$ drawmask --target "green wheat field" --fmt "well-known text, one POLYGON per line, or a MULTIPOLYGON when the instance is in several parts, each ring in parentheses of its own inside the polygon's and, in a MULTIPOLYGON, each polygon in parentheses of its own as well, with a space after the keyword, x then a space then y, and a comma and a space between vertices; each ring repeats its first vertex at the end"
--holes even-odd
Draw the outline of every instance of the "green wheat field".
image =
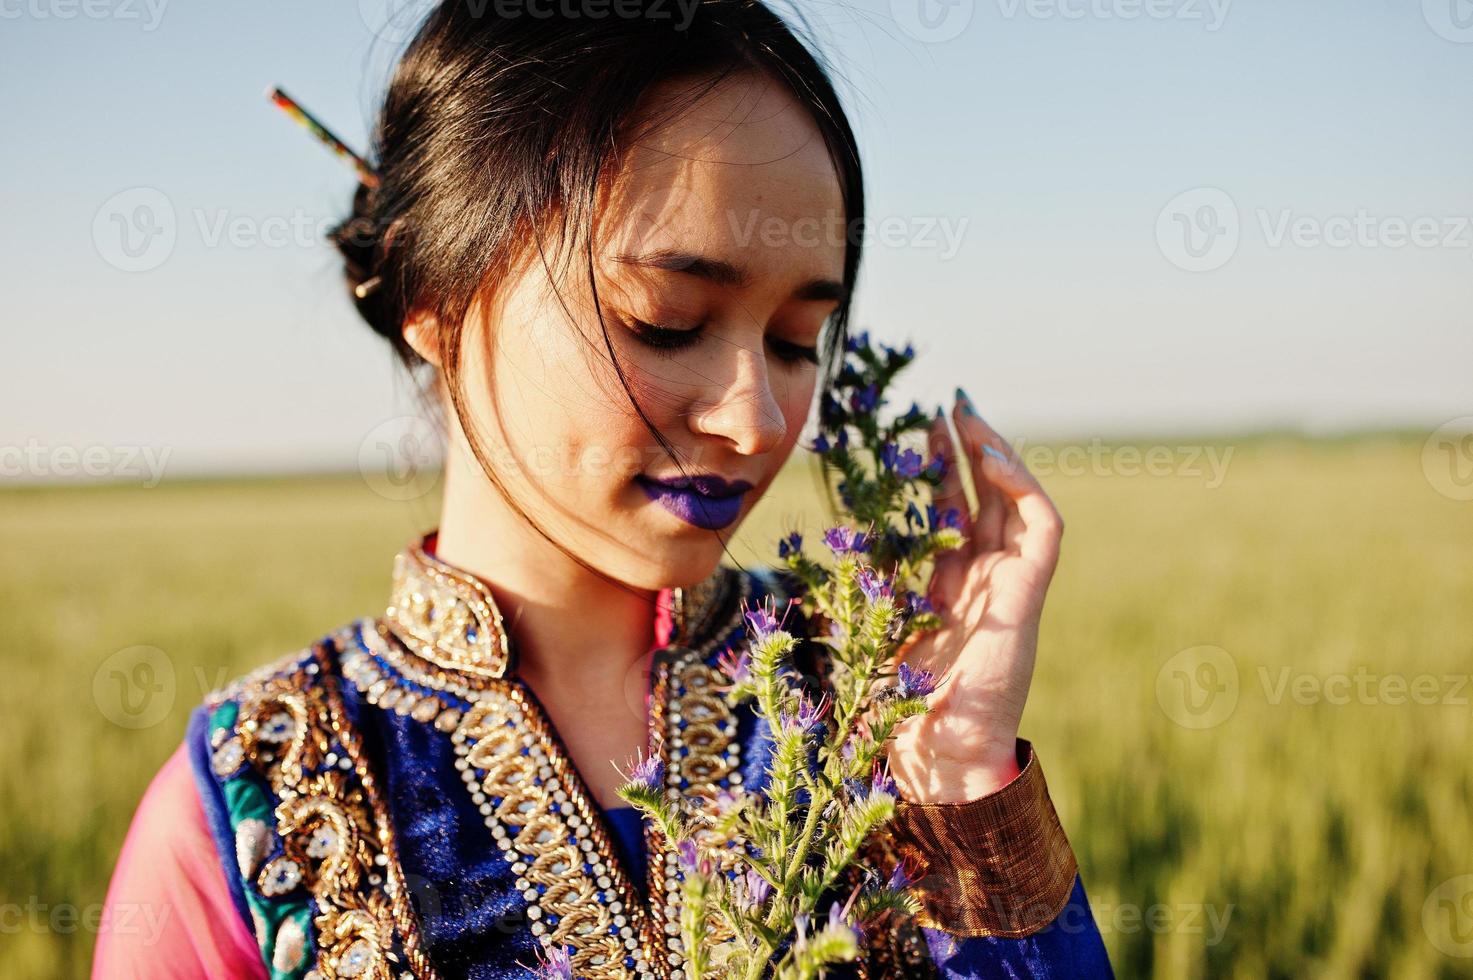
MULTIPOLYGON (((1032 450, 1057 464, 1043 478, 1067 520, 1063 559, 1048 602, 1035 681, 1022 731, 1036 746, 1119 977, 1473 977, 1473 503, 1437 490, 1419 437, 1368 436, 1324 442, 1264 436, 1211 446, 1220 470, 1187 440, 1158 441, 1154 476, 1139 471, 1142 446, 1032 450)), ((135 805, 152 774, 180 740, 189 710, 206 691, 246 668, 300 647, 347 620, 382 607, 394 551, 434 522, 437 493, 391 502, 355 475, 313 478, 169 482, 154 487, 11 488, 0 493, 0 667, 0 960, 5 978, 86 976, 108 876, 135 805)), ((824 525, 811 460, 798 460, 744 526, 732 550, 740 563, 770 562, 780 532, 824 525)))

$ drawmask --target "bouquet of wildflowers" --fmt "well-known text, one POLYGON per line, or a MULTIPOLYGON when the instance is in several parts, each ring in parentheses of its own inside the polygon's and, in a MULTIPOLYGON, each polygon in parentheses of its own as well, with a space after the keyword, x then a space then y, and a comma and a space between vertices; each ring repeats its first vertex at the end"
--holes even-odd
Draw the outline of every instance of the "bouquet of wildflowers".
POLYGON ((889 914, 909 915, 917 910, 906 869, 899 865, 887 876, 864 864, 864 845, 893 815, 897 791, 882 762, 888 740, 901 720, 924 712, 935 678, 903 664, 892 670, 896 651, 911 634, 941 625, 918 585, 919 570, 934 554, 963 544, 956 511, 916 506, 917 489, 939 487, 945 462, 901 446, 908 433, 925 429, 931 419, 916 406, 885 424, 877 417, 888 385, 914 357, 914 349, 872 348, 866 333, 848 342, 843 367, 822 399, 819 434, 813 446, 836 484, 847 520, 827 529, 822 541, 833 561, 821 564, 808 556, 797 531, 780 541, 777 554, 803 586, 800 600, 809 640, 823 647, 828 666, 824 693, 816 697, 794 667, 792 655, 800 640, 784 629, 786 617, 770 606, 745 611, 752 643, 725 663, 731 703, 752 702, 774 739, 766 786, 761 792, 722 791, 718 799, 683 799, 665 789, 657 761, 647 760, 634 769, 619 795, 647 814, 676 846, 683 883, 681 929, 687 977, 802 978, 822 976, 827 966, 859 959, 866 926, 889 914))

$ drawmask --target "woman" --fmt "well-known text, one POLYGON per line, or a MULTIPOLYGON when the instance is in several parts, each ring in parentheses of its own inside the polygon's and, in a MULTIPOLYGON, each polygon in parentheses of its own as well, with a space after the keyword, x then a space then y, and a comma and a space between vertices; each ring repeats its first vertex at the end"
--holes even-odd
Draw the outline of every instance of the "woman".
MULTIPOLYGON (((762 784, 768 743, 750 711, 725 706, 719 656, 746 641, 742 610, 791 597, 786 574, 719 566, 726 539, 768 487, 793 449, 817 390, 841 357, 860 250, 854 236, 811 234, 863 219, 862 181, 854 137, 824 70, 782 22, 751 0, 703 0, 682 23, 668 4, 619 4, 611 17, 447 2, 429 17, 396 70, 376 133, 377 165, 337 234, 360 311, 450 410, 441 524, 396 557, 386 611, 351 623, 209 696, 141 803, 110 886, 109 915, 140 902, 168 910, 162 938, 147 947, 104 927, 95 976, 524 977, 543 951, 570 947, 576 977, 679 977, 676 858, 617 796, 618 764, 649 750, 663 758, 671 786, 693 792, 762 784)), ((955 450, 939 412, 931 448, 953 460, 937 504, 967 510, 959 466, 971 466, 981 505, 963 524, 970 544, 939 562, 929 596, 953 626, 915 640, 908 659, 946 673, 930 714, 908 723, 890 757, 902 801, 883 848, 921 873, 922 930, 869 929, 870 976, 1109 976, 1109 965, 1034 754, 1017 733, 1062 526, 1046 495, 963 397, 952 414, 962 444, 955 450)))

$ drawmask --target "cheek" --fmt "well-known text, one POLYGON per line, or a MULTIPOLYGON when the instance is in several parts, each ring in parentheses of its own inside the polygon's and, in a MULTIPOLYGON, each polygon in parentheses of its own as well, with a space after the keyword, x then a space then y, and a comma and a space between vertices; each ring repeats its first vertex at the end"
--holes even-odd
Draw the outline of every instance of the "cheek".
POLYGON ((817 387, 819 373, 817 368, 802 367, 790 371, 787 381, 775 385, 774 396, 781 408, 787 427, 785 443, 789 449, 800 436, 817 387))

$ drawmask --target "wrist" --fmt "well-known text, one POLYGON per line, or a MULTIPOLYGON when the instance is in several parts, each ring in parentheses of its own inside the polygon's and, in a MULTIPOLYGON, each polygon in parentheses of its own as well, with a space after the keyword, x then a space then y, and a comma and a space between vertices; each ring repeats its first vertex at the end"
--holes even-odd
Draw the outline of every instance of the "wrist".
POLYGON ((919 804, 958 803, 973 801, 996 792, 1015 780, 1021 772, 1018 756, 1018 742, 1015 737, 1007 746, 995 746, 964 759, 931 759, 929 765, 914 767, 905 766, 895 767, 894 775, 902 801, 919 804))

